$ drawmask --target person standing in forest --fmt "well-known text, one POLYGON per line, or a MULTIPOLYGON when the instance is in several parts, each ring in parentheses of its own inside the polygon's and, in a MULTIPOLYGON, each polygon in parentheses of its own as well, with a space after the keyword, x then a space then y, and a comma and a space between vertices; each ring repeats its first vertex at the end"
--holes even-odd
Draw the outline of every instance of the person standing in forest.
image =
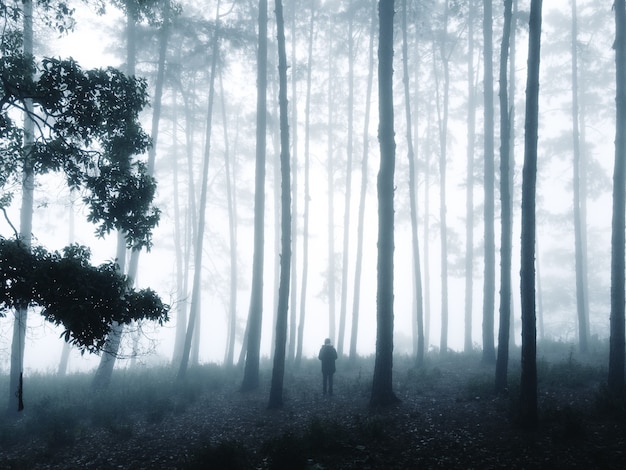
POLYGON ((330 338, 326 338, 324 344, 321 348, 317 358, 321 361, 323 380, 323 394, 333 395, 333 376, 336 370, 335 362, 338 358, 337 351, 331 343, 330 338))

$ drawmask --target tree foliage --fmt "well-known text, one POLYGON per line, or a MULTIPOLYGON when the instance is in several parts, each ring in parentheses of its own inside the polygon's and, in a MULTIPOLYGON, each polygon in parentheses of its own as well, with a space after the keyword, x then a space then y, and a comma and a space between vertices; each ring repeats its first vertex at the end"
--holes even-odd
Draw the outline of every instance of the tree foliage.
POLYGON ((159 210, 151 205, 156 188, 156 181, 146 173, 145 164, 132 158, 149 148, 150 140, 139 124, 138 115, 148 101, 147 86, 144 80, 127 76, 114 68, 83 70, 74 59, 45 58, 38 62, 20 51, 20 36, 16 33, 5 36, 0 46, 0 138, 2 176, 0 182, 2 189, 21 175, 21 164, 27 150, 37 175, 53 172, 64 172, 69 188, 85 190, 83 200, 89 207, 88 221, 97 224, 96 234, 101 237, 115 229, 124 231, 128 245, 136 248, 151 247, 151 231, 159 221, 159 210), (26 100, 33 100, 32 117, 38 131, 34 145, 27 149, 22 146, 23 137, 21 127, 15 120, 16 111, 27 112, 26 100))
POLYGON ((94 352, 102 349, 107 335, 113 322, 124 324, 143 319, 158 321, 161 325, 168 320, 169 309, 151 289, 134 290, 129 279, 119 273, 114 262, 107 262, 96 267, 90 264, 91 253, 86 246, 71 245, 64 248, 62 253, 48 251, 41 247, 34 247, 31 252, 19 241, 0 238, 0 317, 7 310, 19 307, 42 307, 41 312, 48 322, 64 327, 63 338, 83 351, 94 352))

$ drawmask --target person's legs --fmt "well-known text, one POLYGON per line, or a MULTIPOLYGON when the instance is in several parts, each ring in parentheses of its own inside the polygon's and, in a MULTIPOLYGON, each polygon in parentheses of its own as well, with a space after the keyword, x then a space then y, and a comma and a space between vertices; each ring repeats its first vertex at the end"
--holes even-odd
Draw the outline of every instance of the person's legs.
POLYGON ((328 374, 327 373, 323 373, 323 394, 326 395, 327 391, 328 378, 328 374))
POLYGON ((333 375, 331 372, 328 376, 328 387, 329 395, 333 395, 333 375))

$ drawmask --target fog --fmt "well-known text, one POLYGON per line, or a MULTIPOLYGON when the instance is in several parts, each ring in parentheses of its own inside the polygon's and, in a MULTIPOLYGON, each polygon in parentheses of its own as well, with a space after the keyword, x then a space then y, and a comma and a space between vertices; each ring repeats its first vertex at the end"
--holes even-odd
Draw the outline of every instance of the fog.
MULTIPOLYGON (((253 248, 254 128, 255 79, 254 40, 239 48, 230 41, 223 41, 223 91, 216 80, 216 104, 213 121, 206 231, 202 275, 200 363, 222 363, 227 342, 230 265, 224 175, 224 125, 218 101, 225 97, 230 157, 234 167, 233 181, 237 204, 237 330, 235 358, 240 352, 249 307, 253 248)), ((537 258, 541 280, 540 295, 543 311, 539 332, 542 337, 568 341, 577 340, 572 221, 571 140, 566 140, 570 124, 568 36, 568 2, 548 2, 545 6, 539 140, 537 258)), ((589 166, 587 213, 591 336, 608 337, 610 245, 610 178, 613 157, 614 105, 611 10, 607 4, 604 14, 595 14, 595 29, 582 30, 581 37, 604 55, 595 58, 606 72, 606 85, 599 90, 588 82, 586 137, 589 166)), ((179 303, 192 294, 177 291, 174 230, 173 165, 185 165, 185 124, 179 96, 178 128, 174 129, 172 84, 166 84, 156 155, 157 205, 161 211, 161 221, 153 233, 154 247, 140 255, 137 286, 153 288, 171 308, 170 321, 162 327, 145 322, 136 333, 140 336, 139 364, 168 364, 172 358, 179 303)), ((328 336, 328 255, 327 128, 328 47, 327 17, 322 17, 314 46, 313 101, 311 148, 311 183, 308 281, 303 355, 315 356, 324 338, 328 336)), ((448 343, 451 350, 463 350, 464 316, 466 137, 465 30, 459 17, 452 25, 460 39, 452 64, 446 200, 447 208, 450 329, 448 343)), ((422 274, 430 277, 429 298, 430 324, 428 349, 439 347, 441 296, 438 186, 435 102, 426 99, 419 105, 417 142, 420 174, 418 178, 419 236, 422 251, 428 234, 428 266, 422 253, 422 274), (430 165, 430 187, 426 189, 423 166, 430 165), (424 204, 428 189, 429 207, 424 204)), ((396 52, 396 185, 394 341, 397 354, 413 354, 413 284, 411 240, 400 54, 396 52)), ((94 264, 115 258, 115 234, 97 239, 80 200, 70 205, 70 195, 62 179, 51 175, 37 180, 33 234, 36 243, 56 251, 72 241, 90 247, 94 264)), ((105 16, 97 16, 82 4, 76 4, 76 30, 59 39, 54 32, 41 32, 38 55, 73 56, 83 67, 124 66, 123 15, 110 5, 105 16)), ((369 176, 364 229, 364 251, 357 350, 360 355, 371 355, 375 350, 377 209, 376 178, 379 161, 375 91, 369 128, 369 176)), ((332 153, 336 165, 333 183, 337 322, 340 314, 342 245, 345 184, 346 110, 346 56, 339 38, 332 47, 335 110, 332 153)), ((346 333, 347 352, 352 311, 364 101, 367 58, 367 24, 357 26, 355 63, 354 152, 353 158, 346 333)), ((265 257, 262 356, 270 356, 277 287, 274 281, 277 260, 274 193, 278 149, 268 133, 265 229, 265 257)), ((526 28, 520 25, 517 40, 517 85, 514 189, 513 282, 514 341, 519 342, 519 204, 523 155, 523 109, 527 39, 526 28)), ((61 329, 50 326, 34 311, 29 314, 24 371, 56 371, 62 351, 61 329)), ((474 189, 473 343, 481 348, 483 251, 481 175, 474 189)), ((290 63, 289 73, 298 72, 298 211, 303 208, 303 176, 307 8, 298 21, 297 67, 290 63)), ((206 66, 196 74, 194 111, 201 121, 193 123, 193 172, 199 178, 206 119, 206 66)), ((151 98, 154 91, 155 29, 143 23, 138 48, 137 75, 147 77, 151 98)), ((0 320, 0 373, 9 369, 12 314, 0 320)), ((420 46, 421 86, 432 94, 432 58, 427 46, 420 46)), ((223 16, 225 24, 237 28, 257 19, 243 6, 223 16)), ((100 358, 72 351, 69 371, 90 370, 100 358)), ((482 97, 477 112, 477 174, 481 171, 482 139, 482 97)), ((183 15, 212 21, 214 4, 203 12, 194 11, 197 7, 183 2, 183 15)), ((168 47, 168 61, 185 69, 175 56, 189 39, 181 35, 168 47)), ((128 366, 132 351, 132 333, 125 335, 118 367, 128 366)), ((302 211, 297 215, 296 264, 302 261, 302 211)), ((499 266, 499 194, 496 189, 496 266, 499 266)), ((19 219, 19 197, 6 212, 14 225, 19 219)), ((299 315, 302 266, 298 264, 295 288, 299 315)), ((498 16, 494 26, 494 48, 498 49, 502 25, 498 16)), ((7 238, 13 235, 9 224, 2 219, 0 234, 7 238)), ((478 62, 477 94, 482 95, 482 61, 478 62)), ((152 109, 145 109, 142 121, 149 132, 152 109)), ((180 198, 186 198, 189 182, 182 176, 180 198)), ((294 33, 288 24, 288 61, 294 33)), ((269 92, 267 104, 275 110, 275 92, 269 92)), ((328 1, 321 6, 331 14, 336 5, 328 1)), ((275 37, 273 18, 270 14, 269 38, 275 37)), ((270 64, 274 64, 275 46, 270 45, 270 64)), ((598 6, 586 1, 585 13, 598 6)), ((208 60, 199 53, 193 60, 208 60)), ((191 209, 183 206, 188 221, 191 209)))

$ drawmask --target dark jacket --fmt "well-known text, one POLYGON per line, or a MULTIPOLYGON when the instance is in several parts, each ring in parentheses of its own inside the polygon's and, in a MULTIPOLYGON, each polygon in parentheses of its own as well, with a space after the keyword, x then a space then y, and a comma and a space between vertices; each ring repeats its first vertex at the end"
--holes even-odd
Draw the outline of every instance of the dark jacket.
POLYGON ((322 372, 325 374, 331 374, 336 371, 335 362, 338 356, 335 348, 330 344, 321 347, 318 357, 318 359, 322 361, 322 372))

